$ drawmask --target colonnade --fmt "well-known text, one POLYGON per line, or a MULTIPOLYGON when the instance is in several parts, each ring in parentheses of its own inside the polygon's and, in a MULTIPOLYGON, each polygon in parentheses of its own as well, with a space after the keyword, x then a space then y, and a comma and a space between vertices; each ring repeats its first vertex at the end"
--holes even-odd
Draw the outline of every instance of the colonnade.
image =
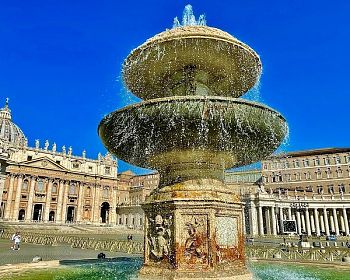
POLYGON ((260 205, 256 206, 256 210, 251 212, 257 212, 256 226, 251 222, 251 230, 250 234, 263 236, 266 235, 271 235, 275 236, 284 233, 283 222, 289 220, 296 222, 296 234, 305 234, 309 236, 316 235, 316 236, 333 234, 338 235, 349 235, 349 208, 335 206, 331 207, 329 206, 317 207, 317 205, 313 206, 312 205, 303 209, 293 209, 289 206, 274 204, 276 205, 260 205))
POLYGON ((121 225, 126 226, 130 228, 135 228, 135 229, 144 227, 143 226, 144 220, 144 214, 136 213, 126 213, 120 214, 122 213, 117 213, 117 225, 121 225))

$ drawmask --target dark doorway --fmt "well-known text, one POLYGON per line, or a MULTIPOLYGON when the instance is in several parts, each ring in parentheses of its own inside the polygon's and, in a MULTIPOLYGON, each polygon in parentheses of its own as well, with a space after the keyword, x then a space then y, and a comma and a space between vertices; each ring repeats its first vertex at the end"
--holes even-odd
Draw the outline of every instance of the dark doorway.
POLYGON ((25 210, 23 209, 22 208, 19 212, 18 219, 19 221, 23 221, 25 218, 25 210))
POLYGON ((42 213, 42 204, 35 204, 34 207, 33 216, 33 220, 36 221, 41 221, 42 213))
POLYGON ((1 202, 0 211, 0 218, 4 218, 4 214, 5 204, 4 202, 1 202))
POLYGON ((55 212, 54 211, 50 211, 49 216, 49 221, 53 222, 55 219, 55 212))
POLYGON ((67 222, 74 222, 75 214, 75 207, 73 206, 69 206, 67 210, 67 222))
POLYGON ((101 213, 100 218, 101 216, 101 222, 104 223, 109 223, 109 212, 110 206, 108 202, 104 202, 103 204, 102 202, 101 209, 101 213))

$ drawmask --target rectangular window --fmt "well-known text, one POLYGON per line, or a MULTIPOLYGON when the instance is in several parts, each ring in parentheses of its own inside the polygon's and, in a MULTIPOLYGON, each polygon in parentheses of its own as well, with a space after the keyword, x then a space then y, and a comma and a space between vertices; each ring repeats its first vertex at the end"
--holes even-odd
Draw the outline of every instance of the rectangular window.
POLYGON ((320 159, 318 158, 317 157, 314 161, 314 165, 317 166, 321 165, 320 164, 320 159))
POLYGON ((345 157, 345 161, 346 163, 350 163, 350 155, 346 155, 345 157))
POLYGON ((108 175, 112 172, 111 171, 110 167, 105 167, 105 174, 108 175))
POLYGON ((328 158, 324 158, 324 164, 326 165, 330 165, 330 159, 328 158))
POLYGON ((305 160, 304 163, 304 167, 309 167, 309 160, 305 160))
POLYGON ((57 164, 61 164, 61 161, 57 160, 56 161, 57 164))
POLYGON ((294 163, 294 167, 297 168, 301 167, 300 166, 299 160, 298 162, 297 159, 294 163))
POLYGON ((32 160, 32 156, 27 156, 27 161, 31 161, 32 160))
POLYGON ((329 185, 328 188, 328 192, 329 194, 333 194, 334 193, 334 189, 333 185, 329 185))
POLYGON ((341 164, 341 160, 339 156, 336 156, 335 160, 336 164, 341 164))
POLYGON ((323 192, 323 187, 321 186, 317 186, 317 190, 318 194, 322 194, 323 192))

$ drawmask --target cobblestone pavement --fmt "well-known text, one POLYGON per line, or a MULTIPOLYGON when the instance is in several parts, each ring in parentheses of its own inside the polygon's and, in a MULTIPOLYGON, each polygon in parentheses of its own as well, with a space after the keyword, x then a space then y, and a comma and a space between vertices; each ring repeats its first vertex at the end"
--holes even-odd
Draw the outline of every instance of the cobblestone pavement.
MULTIPOLYGON (((54 260, 79 259, 96 258, 98 253, 102 252, 100 251, 90 250, 86 249, 72 248, 68 245, 51 246, 43 245, 30 244, 26 243, 21 243, 20 250, 16 251, 11 249, 12 244, 10 240, 0 239, 0 265, 10 264, 25 263, 31 262, 34 256, 38 256, 42 257, 43 261, 54 260)), ((106 257, 112 257, 131 256, 133 255, 115 252, 103 251, 106 255, 106 257)))

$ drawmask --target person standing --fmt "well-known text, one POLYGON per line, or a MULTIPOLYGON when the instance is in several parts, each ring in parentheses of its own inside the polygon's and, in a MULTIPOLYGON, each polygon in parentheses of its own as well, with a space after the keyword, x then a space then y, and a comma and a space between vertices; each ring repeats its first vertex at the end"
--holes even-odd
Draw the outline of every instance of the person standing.
POLYGON ((13 250, 20 250, 20 247, 21 237, 19 233, 20 232, 15 232, 17 233, 13 235, 12 239, 14 242, 13 250))

